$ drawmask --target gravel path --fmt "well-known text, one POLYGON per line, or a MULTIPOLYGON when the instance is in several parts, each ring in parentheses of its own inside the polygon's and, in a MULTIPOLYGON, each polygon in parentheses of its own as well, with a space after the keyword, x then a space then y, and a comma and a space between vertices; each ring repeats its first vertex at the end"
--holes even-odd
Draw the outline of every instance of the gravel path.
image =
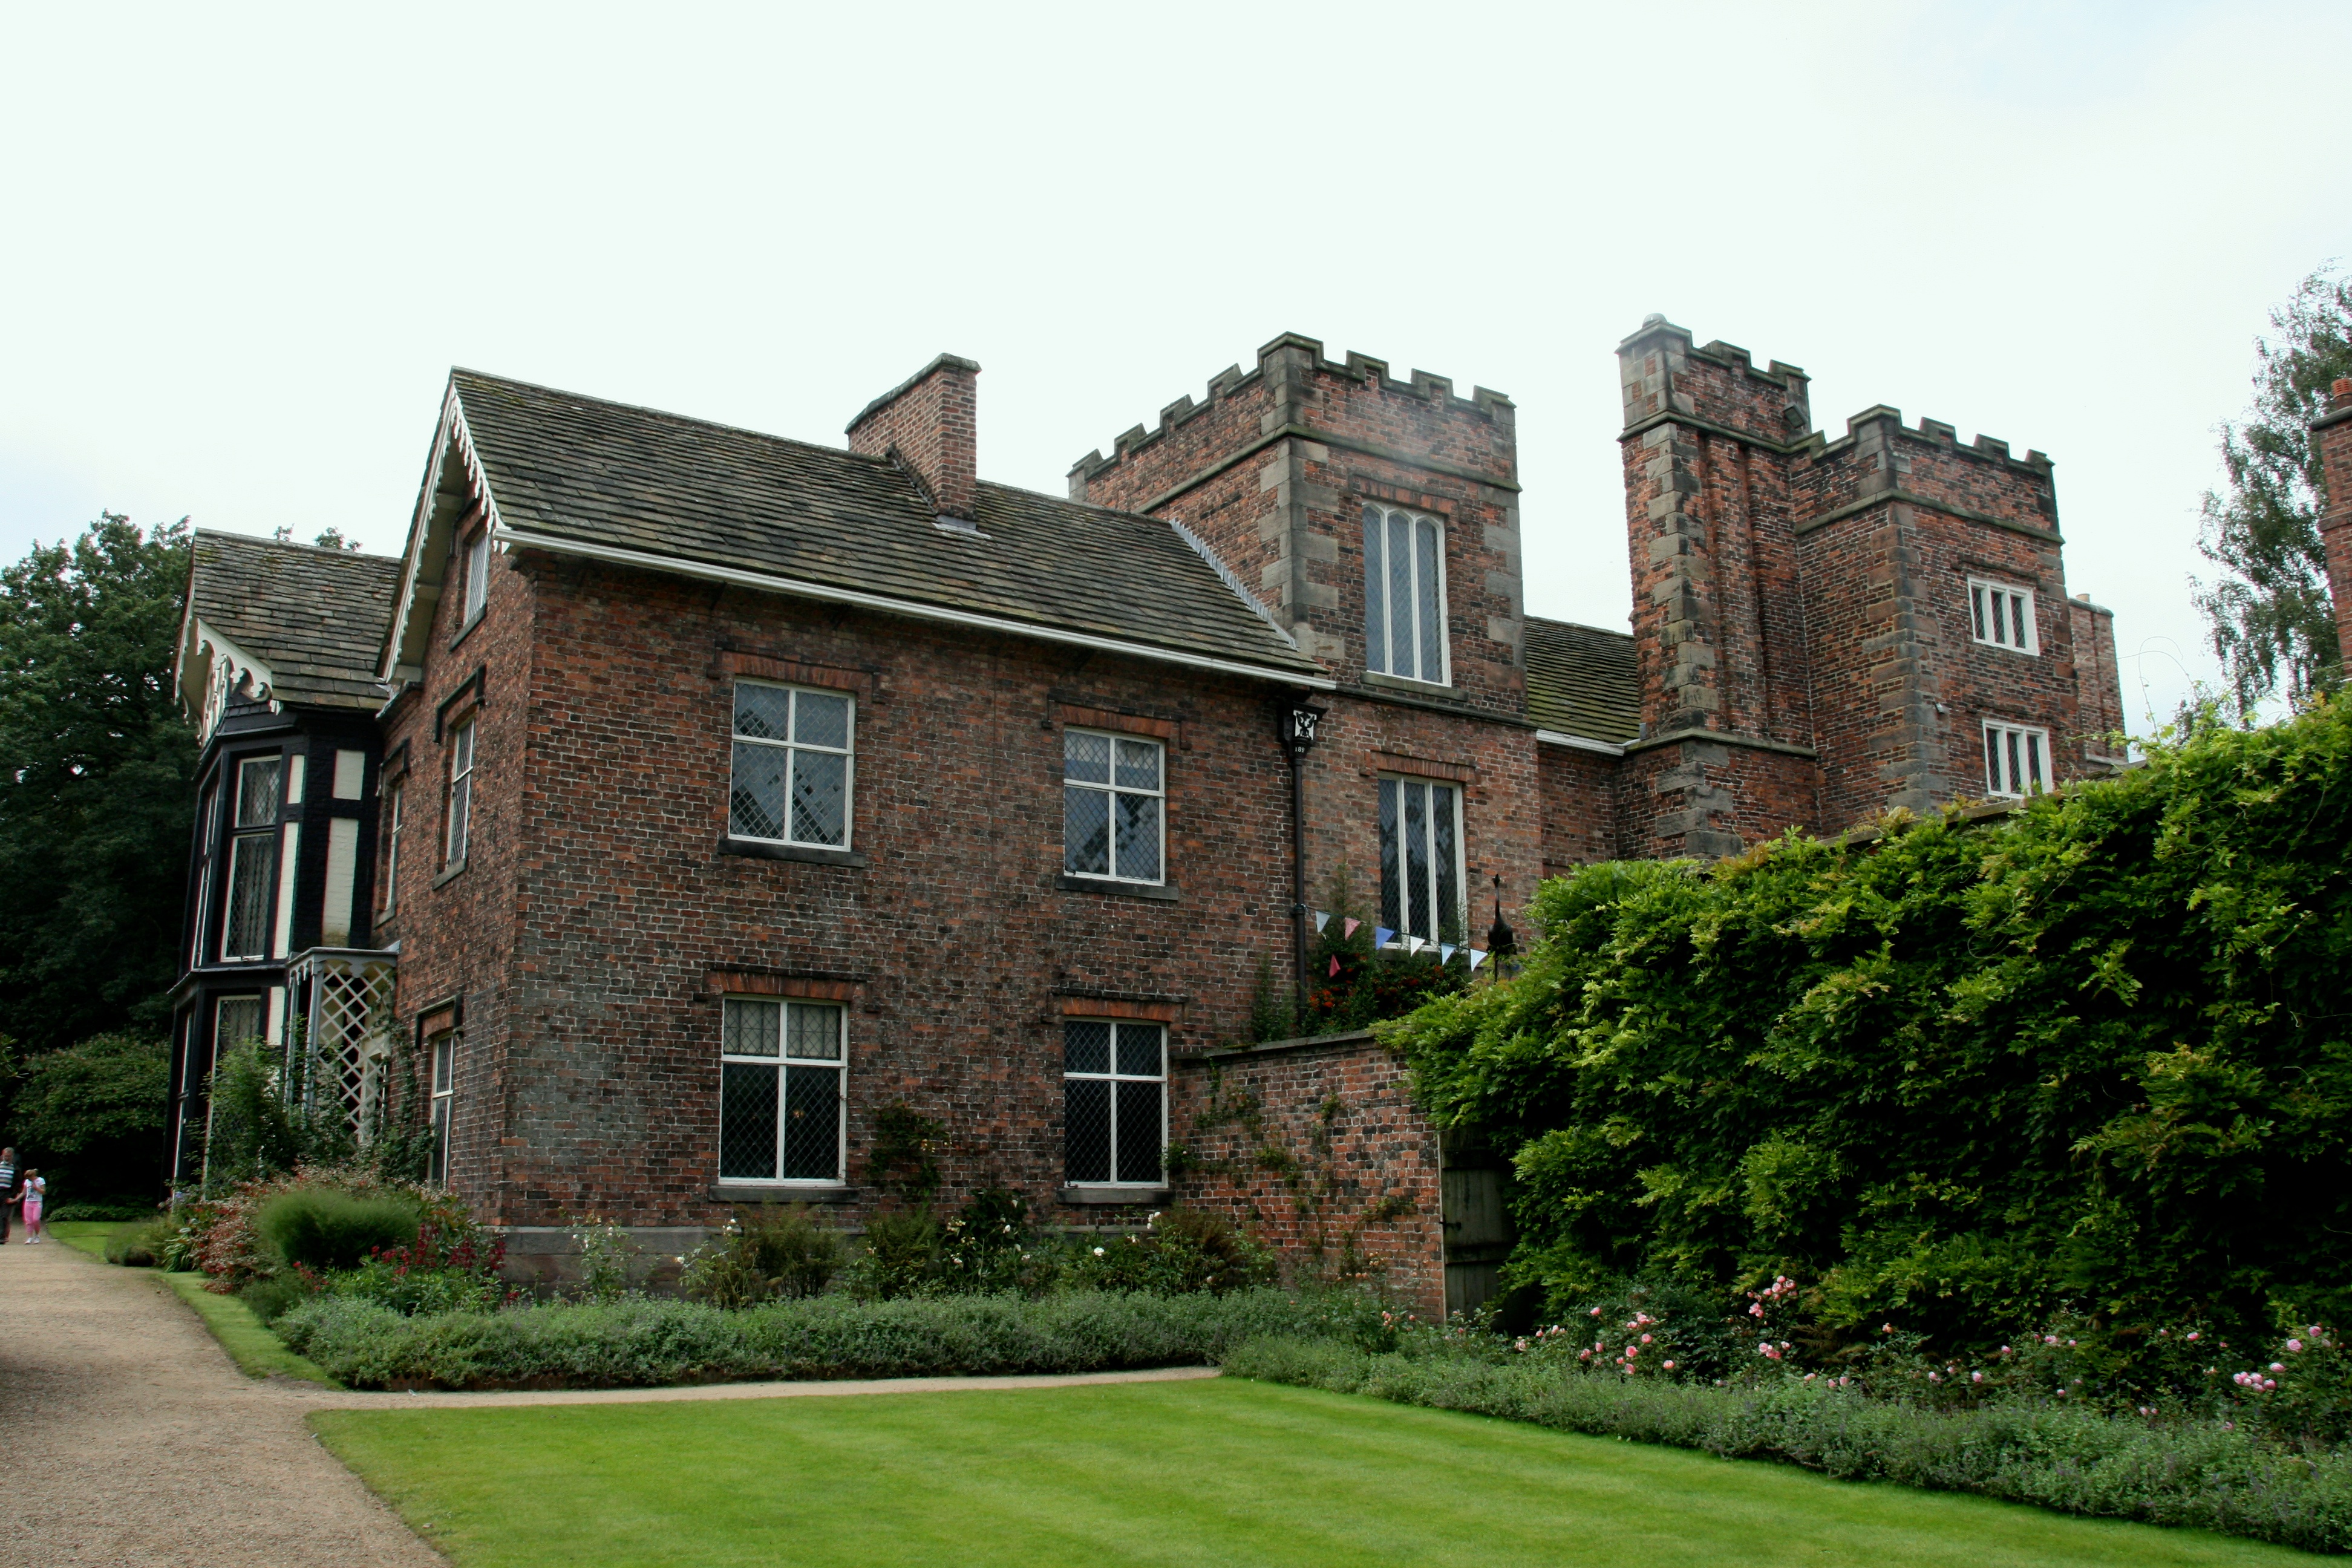
POLYGON ((0 1249, 0 1438, 8 1473, 0 1485, 0 1563, 26 1568, 210 1568, 399 1565, 403 1568, 446 1568, 446 1560, 418 1539, 310 1436, 302 1416, 316 1403, 286 1379, 259 1384, 240 1374, 194 1313, 149 1274, 110 1267, 54 1240, 23 1246, 20 1232, 0 1249))
POLYGON ((197 1317, 152 1274, 110 1267, 54 1240, 32 1247, 15 1239, 0 1249, 0 1568, 289 1568, 447 1567, 310 1434, 304 1415, 323 1408, 412 1408, 726 1399, 1041 1387, 1216 1376, 1206 1367, 1125 1373, 723 1384, 677 1389, 410 1394, 341 1392, 283 1377, 256 1382, 239 1373, 197 1317))

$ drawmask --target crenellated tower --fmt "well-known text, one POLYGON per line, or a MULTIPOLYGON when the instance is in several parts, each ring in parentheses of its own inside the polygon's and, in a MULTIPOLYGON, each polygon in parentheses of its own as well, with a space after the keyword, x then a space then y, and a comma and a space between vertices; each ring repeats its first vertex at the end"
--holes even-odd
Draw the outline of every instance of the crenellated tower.
POLYGON ((1833 832, 1899 807, 1922 812, 1948 800, 2027 794, 2113 764, 2107 735, 2121 725, 2111 614, 2066 593, 2051 459, 1985 436, 1963 445, 1951 426, 1877 405, 1852 417, 1838 438, 1812 429, 1804 372, 1778 362, 1758 370, 1747 351, 1718 342, 1697 347, 1687 331, 1654 315, 1618 350, 1626 421, 1622 435, 1643 729, 1622 786, 1630 853, 1721 855, 1791 825, 1833 832))

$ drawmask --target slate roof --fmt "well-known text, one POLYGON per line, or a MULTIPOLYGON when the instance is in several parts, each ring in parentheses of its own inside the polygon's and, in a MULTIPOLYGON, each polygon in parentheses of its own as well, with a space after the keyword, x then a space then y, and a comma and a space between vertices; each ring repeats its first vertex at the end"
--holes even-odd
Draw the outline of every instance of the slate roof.
POLYGON ((1639 680, 1633 639, 1629 634, 1532 616, 1526 617, 1525 642, 1528 717, 1542 729, 1622 745, 1639 738, 1639 680))
POLYGON ((509 529, 728 567, 1196 654, 1308 677, 1326 674, 1246 604, 1167 522, 982 481, 977 491, 978 538, 940 530, 923 491, 895 462, 457 369, 452 384, 501 523, 509 529))
POLYGON ((195 616, 268 667, 273 678, 271 695, 281 702, 374 710, 386 700, 375 673, 403 569, 400 559, 297 544, 200 529, 195 531, 189 604, 195 616))

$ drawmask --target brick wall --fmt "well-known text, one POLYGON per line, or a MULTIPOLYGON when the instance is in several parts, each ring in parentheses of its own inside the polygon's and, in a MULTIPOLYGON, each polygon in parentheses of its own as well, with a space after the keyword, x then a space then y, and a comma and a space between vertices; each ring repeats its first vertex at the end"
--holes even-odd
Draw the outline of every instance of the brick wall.
MULTIPOLYGON (((514 556, 488 616, 491 666, 480 743, 481 861, 441 889, 404 888, 404 1006, 466 986, 468 1006, 453 1181, 500 1224, 551 1226, 592 1207, 645 1226, 714 1221, 720 975, 820 992, 849 1002, 849 1177, 862 1186, 874 1111, 895 1101, 947 1123, 942 1202, 998 1183, 1024 1192, 1050 1219, 1090 1220, 1061 1207, 1061 1020, 1070 1011, 1169 1014, 1174 1047, 1200 1048, 1242 1034, 1258 957, 1287 953, 1287 780, 1264 687, 1070 651, 527 554, 514 556), (859 697, 851 850, 862 866, 723 854, 733 669, 850 689, 859 697), (1061 889, 1062 730, 1072 716, 1168 737, 1168 868, 1175 901, 1061 889), (535 638, 509 681, 499 618, 512 609, 535 638)), ((436 673, 401 726, 421 750, 430 699, 449 679, 436 673)), ((859 1224, 870 1188, 838 1216, 859 1224)))
MULTIPOLYGON (((432 608, 422 679, 393 705, 384 721, 384 763, 379 798, 397 784, 404 790, 404 821, 394 910, 373 927, 377 946, 401 945, 395 1006, 404 1039, 412 1043, 423 1012, 457 1001, 463 1028, 456 1058, 457 1118, 451 1147, 450 1183, 479 1202, 486 1221, 509 1223, 515 1197, 504 1184, 515 924, 512 916, 528 860, 522 816, 532 744, 530 689, 537 653, 532 642, 537 580, 493 551, 484 612, 466 626, 457 567, 432 608), (462 869, 449 868, 443 855, 447 773, 454 722, 475 714, 474 778, 467 852, 462 869)), ((461 542, 482 527, 477 511, 457 524, 461 542)))
POLYGON ((1459 398, 1447 379, 1419 372, 1399 381, 1384 363, 1354 353, 1335 363, 1313 340, 1286 334, 1261 349, 1255 370, 1231 369, 1211 380, 1204 403, 1185 396, 1163 411, 1156 430, 1135 426, 1118 438, 1112 458, 1092 453, 1071 471, 1073 497, 1180 521, 1198 533, 1340 682, 1306 779, 1310 903, 1327 898, 1332 869, 1345 864, 1360 897, 1370 902, 1378 882, 1377 777, 1383 773, 1451 780, 1465 785, 1465 888, 1474 907, 1490 901, 1496 875, 1507 909, 1524 907, 1542 872, 1543 806, 1521 666, 1522 602, 1514 409, 1508 398, 1484 389, 1459 398), (1365 504, 1400 505, 1443 520, 1450 685, 1400 681, 1365 670, 1365 504))
POLYGON ((1543 876, 1559 876, 1575 868, 1620 858, 1618 792, 1623 765, 1619 758, 1582 749, 1542 743, 1537 750, 1543 817, 1541 849, 1543 876))
POLYGON ((1191 1167, 1176 1184, 1180 1202, 1227 1215, 1276 1248, 1288 1279, 1333 1280, 1351 1277, 1373 1280, 1426 1317, 1444 1317, 1444 1235, 1441 1221, 1440 1154, 1437 1134, 1412 1101, 1405 1067, 1390 1050, 1361 1036, 1194 1057, 1181 1064, 1171 1136, 1183 1145, 1191 1167))
POLYGON ((2327 577, 2344 657, 2352 662, 2352 378, 2339 378, 2333 384, 2329 413, 2314 425, 2314 437, 2321 454, 2328 504, 2322 523, 2327 577))
POLYGON ((1982 437, 1970 447, 1957 444, 1950 426, 1927 419, 1910 428, 1893 409, 1874 409, 1851 421, 1846 437, 1806 449, 1794 462, 1800 553, 1811 637, 1824 826, 1834 831, 1897 806, 1922 812, 1943 801, 1985 795, 1982 721, 1994 718, 2048 729, 2061 782, 2084 772, 2074 637, 2047 458, 2011 458, 2005 444, 1982 437), (1969 582, 1974 577, 2033 591, 2039 655, 1979 643, 1972 635, 1969 582))
POLYGON ((1685 331, 1654 317, 1618 351, 1626 422, 1622 443, 1645 744, 1701 730, 1727 737, 1700 763, 1628 760, 1621 840, 1632 854, 1721 853, 1795 823, 1832 833, 1899 806, 1916 810, 1986 793, 1982 724, 1995 719, 2048 729, 2058 782, 2105 767, 2086 752, 2084 736, 2119 726, 2111 616, 2069 606, 2049 458, 1986 437, 1961 446, 1951 426, 1927 419, 1910 428, 1891 407, 1865 410, 1836 441, 1811 431, 1805 373, 1777 362, 1759 371, 1745 350, 1717 342, 1696 348, 1685 331), (2032 590, 2040 651, 2032 657, 1978 642, 1970 633, 1970 577, 2032 590), (1740 754, 1736 738, 1762 742, 1740 754))
POLYGON ((1792 531, 1786 446, 1811 427, 1805 373, 1777 362, 1759 372, 1744 351, 1718 342, 1696 350, 1687 332, 1654 318, 1619 348, 1628 529, 1644 721, 1653 737, 1684 728, 1706 728, 1800 746, 1811 743, 1809 651, 1792 531))
POLYGON ((1111 458, 1090 453, 1070 474, 1074 498, 1181 521, 1200 534, 1338 679, 1352 684, 1365 676, 1363 508, 1368 501, 1406 507, 1443 520, 1452 690, 1435 695, 1471 709, 1517 715, 1526 709, 1519 656, 1522 605, 1514 407, 1507 398, 1484 389, 1460 399, 1445 378, 1417 372, 1406 382, 1390 377, 1385 363, 1351 353, 1343 363, 1326 360, 1317 341, 1286 334, 1261 349, 1255 371, 1231 369, 1211 381, 1205 403, 1184 397, 1163 411, 1156 431, 1136 426, 1118 438, 1111 458))
POLYGON ((943 353, 907 382, 868 405, 847 427, 847 444, 851 451, 872 457, 893 456, 918 478, 940 515, 969 520, 975 515, 977 476, 977 363, 943 353))
POLYGON ((2108 738, 2125 728, 2120 670, 2116 649, 2113 611, 2092 603, 2087 595, 2075 595, 2066 605, 2074 640, 2080 705, 2078 721, 2084 733, 2083 757, 2094 765, 2111 765, 2123 760, 2120 751, 2108 738))

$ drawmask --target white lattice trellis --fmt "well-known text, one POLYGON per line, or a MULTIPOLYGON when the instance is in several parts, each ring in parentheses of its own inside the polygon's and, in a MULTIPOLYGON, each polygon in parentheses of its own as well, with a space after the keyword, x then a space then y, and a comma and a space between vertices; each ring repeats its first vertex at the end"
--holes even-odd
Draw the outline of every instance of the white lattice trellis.
POLYGON ((305 998, 306 1096, 312 1104, 338 1103, 356 1119, 362 1114, 373 1067, 385 1051, 376 1026, 392 1001, 395 971, 393 953, 374 951, 315 949, 302 955, 291 975, 305 998))

